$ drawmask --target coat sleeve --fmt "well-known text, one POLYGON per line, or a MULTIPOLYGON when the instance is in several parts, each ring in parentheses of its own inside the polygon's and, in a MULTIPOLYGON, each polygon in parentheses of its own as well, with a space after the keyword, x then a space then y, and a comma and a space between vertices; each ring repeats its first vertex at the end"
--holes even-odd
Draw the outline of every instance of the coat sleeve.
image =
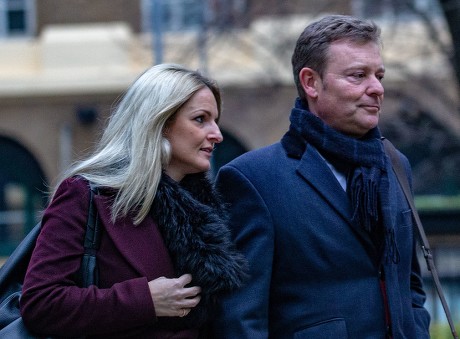
POLYGON ((79 336, 122 331, 153 323, 156 318, 153 304, 148 287, 147 279, 142 277, 130 279, 115 284, 109 288, 99 288, 95 286, 80 289, 75 282, 75 277, 79 269, 83 252, 83 242, 89 202, 89 191, 86 181, 79 179, 67 179, 59 187, 42 220, 42 228, 27 271, 23 287, 23 292, 20 303, 22 316, 25 323, 31 330, 40 333, 62 336, 79 336))
MULTIPOLYGON (((416 329, 417 333, 417 338, 429 338, 430 336, 429 332, 430 316, 424 305, 426 299, 426 295, 423 288, 423 284, 420 266, 417 255, 417 250, 418 242, 414 240, 418 238, 417 224, 415 226, 415 220, 412 228, 414 233, 414 238, 412 261, 411 280, 410 282, 412 299, 412 304, 416 329)), ((411 189, 412 191, 412 178, 410 164, 407 158, 402 153, 398 152, 403 162, 411 189)))
POLYGON ((216 180, 217 187, 229 207, 230 217, 230 225, 234 241, 239 251, 244 254, 249 263, 249 278, 243 287, 222 298, 220 301, 216 318, 212 325, 212 337, 221 339, 246 338, 257 339, 268 338, 269 297, 274 246, 274 232, 270 214, 261 196, 248 178, 235 167, 227 165, 220 170, 216 180))

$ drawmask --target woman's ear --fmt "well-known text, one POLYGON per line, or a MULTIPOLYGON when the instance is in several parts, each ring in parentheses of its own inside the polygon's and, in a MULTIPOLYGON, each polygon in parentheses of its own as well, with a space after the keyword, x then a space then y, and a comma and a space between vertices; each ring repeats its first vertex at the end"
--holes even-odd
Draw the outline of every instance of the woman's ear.
POLYGON ((306 95, 307 100, 309 98, 315 99, 318 95, 317 86, 319 86, 319 84, 320 78, 318 73, 312 69, 307 67, 303 68, 302 68, 299 74, 299 79, 302 86, 306 95))
POLYGON ((170 130, 171 121, 168 119, 164 125, 162 131, 162 136, 166 138, 167 138, 168 135, 170 130))

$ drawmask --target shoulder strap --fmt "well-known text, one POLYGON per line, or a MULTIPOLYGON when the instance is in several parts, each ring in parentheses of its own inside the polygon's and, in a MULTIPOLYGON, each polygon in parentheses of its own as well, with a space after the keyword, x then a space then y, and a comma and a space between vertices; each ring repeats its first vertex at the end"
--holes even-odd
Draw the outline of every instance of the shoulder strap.
POLYGON ((383 138, 383 142, 385 151, 390 158, 392 166, 400 185, 411 208, 414 219, 417 226, 418 232, 421 242, 421 246, 428 269, 430 271, 434 281, 436 289, 443 307, 454 339, 459 339, 458 338, 450 312, 449 308, 445 299, 439 278, 435 267, 431 250, 422 224, 419 215, 415 206, 412 194, 404 168, 393 144, 387 139, 383 138))
POLYGON ((95 184, 90 182, 89 184, 90 194, 88 216, 84 241, 84 253, 81 264, 80 271, 80 283, 81 287, 87 287, 91 285, 98 285, 99 279, 99 273, 97 263, 96 255, 100 245, 101 233, 97 209, 94 202, 94 196, 99 193, 98 188, 95 184))

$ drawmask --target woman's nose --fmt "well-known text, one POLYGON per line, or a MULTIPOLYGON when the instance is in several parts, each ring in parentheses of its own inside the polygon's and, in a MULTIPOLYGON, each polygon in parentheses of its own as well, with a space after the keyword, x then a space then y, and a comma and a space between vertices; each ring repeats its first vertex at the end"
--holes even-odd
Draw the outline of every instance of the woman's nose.
POLYGON ((220 143, 223 141, 223 137, 221 132, 220 129, 217 124, 214 123, 212 127, 212 129, 208 136, 209 139, 216 143, 220 143))

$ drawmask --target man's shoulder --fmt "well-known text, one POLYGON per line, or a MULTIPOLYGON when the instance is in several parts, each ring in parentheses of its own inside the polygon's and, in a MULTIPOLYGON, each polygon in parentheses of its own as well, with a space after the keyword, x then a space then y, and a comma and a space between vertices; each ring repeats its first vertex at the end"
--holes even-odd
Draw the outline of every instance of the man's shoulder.
POLYGON ((285 151, 279 142, 257 149, 249 151, 241 155, 229 162, 226 166, 230 166, 239 168, 252 167, 254 166, 259 167, 265 164, 269 164, 275 162, 285 155, 285 151))

